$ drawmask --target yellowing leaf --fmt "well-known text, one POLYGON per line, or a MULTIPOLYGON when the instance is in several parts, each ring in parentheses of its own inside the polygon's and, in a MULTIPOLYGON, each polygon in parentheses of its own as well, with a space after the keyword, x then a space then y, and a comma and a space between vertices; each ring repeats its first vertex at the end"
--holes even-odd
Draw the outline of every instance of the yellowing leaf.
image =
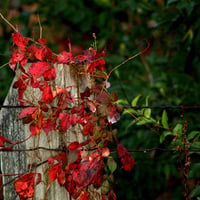
POLYGON ((111 157, 109 157, 107 161, 107 165, 109 169, 111 172, 112 173, 116 170, 117 166, 117 164, 113 158, 111 157))

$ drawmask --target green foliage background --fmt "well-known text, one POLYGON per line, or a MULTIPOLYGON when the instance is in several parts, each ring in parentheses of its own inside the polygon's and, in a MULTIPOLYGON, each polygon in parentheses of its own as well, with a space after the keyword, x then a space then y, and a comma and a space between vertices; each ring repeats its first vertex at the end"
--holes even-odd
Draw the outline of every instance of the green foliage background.
MULTIPOLYGON (((106 58, 108 71, 123 61, 150 45, 148 52, 130 61, 116 70, 110 78, 111 86, 110 90, 118 92, 120 101, 129 104, 137 95, 141 95, 137 105, 145 105, 145 97, 149 96, 148 104, 152 106, 164 106, 193 105, 200 106, 199 100, 200 94, 199 90, 200 86, 200 2, 196 0, 111 0, 82 0, 78 1, 70 0, 9 0, 2 0, 0 4, 2 14, 12 23, 17 25, 24 36, 31 36, 34 30, 35 38, 39 37, 39 28, 37 15, 39 14, 43 30, 43 37, 48 40, 49 46, 56 52, 68 49, 68 42, 70 37, 74 53, 81 53, 82 49, 89 48, 93 41, 92 33, 96 33, 99 49, 107 46, 107 54, 106 58)), ((155 200, 176 199, 184 199, 184 188, 181 167, 176 153, 155 151, 148 152, 140 152, 132 154, 136 161, 134 172, 128 173, 118 170, 116 174, 116 191, 118 199, 137 200, 150 199, 155 200)), ((160 143, 160 137, 164 130, 151 131, 153 126, 150 122, 147 126, 138 126, 131 115, 123 114, 120 122, 115 125, 119 130, 118 134, 119 140, 124 146, 130 149, 168 148, 173 137, 167 135, 165 142, 160 143)), ((180 109, 169 109, 167 112, 169 123, 172 127, 184 120, 188 122, 188 133, 194 130, 200 130, 200 119, 199 110, 184 110, 184 114, 180 109)), ((10 51, 12 29, 0 18, 0 66, 9 61, 10 51)), ((7 66, 0 70, 0 99, 1 105, 7 93, 14 74, 7 66)), ((192 164, 197 171, 191 169, 188 180, 189 192, 193 190, 200 178, 196 173, 199 169, 199 153, 191 154, 192 164)), ((163 110, 152 109, 151 113, 154 119, 160 120, 163 110)), ((197 199, 199 188, 192 198, 197 199)), ((195 147, 200 148, 197 144, 195 147)))

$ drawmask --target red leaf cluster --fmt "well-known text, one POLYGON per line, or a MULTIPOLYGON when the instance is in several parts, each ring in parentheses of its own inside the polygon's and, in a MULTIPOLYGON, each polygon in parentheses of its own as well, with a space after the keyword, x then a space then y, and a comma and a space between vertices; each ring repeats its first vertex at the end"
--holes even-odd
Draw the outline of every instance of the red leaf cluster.
POLYGON ((38 174, 34 173, 31 173, 27 174, 16 180, 14 184, 16 192, 17 192, 20 197, 20 199, 24 200, 28 198, 34 197, 35 187, 35 183, 36 185, 39 184, 41 181, 41 174, 37 173, 38 174))
POLYGON ((80 200, 91 200, 89 192, 86 192, 80 196, 80 200))
POLYGON ((120 159, 121 157, 122 167, 123 168, 125 169, 123 170, 130 171, 133 169, 133 168, 135 164, 135 161, 132 156, 130 152, 128 152, 126 148, 124 148, 122 144, 119 144, 117 147, 117 149, 118 153, 120 159))

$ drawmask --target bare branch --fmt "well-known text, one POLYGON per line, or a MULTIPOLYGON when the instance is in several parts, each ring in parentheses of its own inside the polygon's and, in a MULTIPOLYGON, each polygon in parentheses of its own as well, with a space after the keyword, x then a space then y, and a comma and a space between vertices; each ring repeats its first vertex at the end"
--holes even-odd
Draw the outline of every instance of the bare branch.
POLYGON ((15 32, 19 32, 17 28, 13 27, 15 26, 11 24, 2 14, 3 13, 0 13, 0 17, 12 28, 15 32))

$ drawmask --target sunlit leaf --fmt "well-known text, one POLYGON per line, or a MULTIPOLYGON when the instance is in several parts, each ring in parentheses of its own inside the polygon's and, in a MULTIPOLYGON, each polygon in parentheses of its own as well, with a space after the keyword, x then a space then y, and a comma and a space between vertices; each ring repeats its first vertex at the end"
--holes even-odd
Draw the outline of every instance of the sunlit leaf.
POLYGON ((165 109, 162 114, 162 124, 164 128, 169 128, 168 119, 167 113, 165 109))
POLYGON ((141 96, 142 95, 140 95, 136 96, 133 100, 132 99, 131 106, 135 107, 133 106, 137 106, 137 103, 139 99, 141 96))

